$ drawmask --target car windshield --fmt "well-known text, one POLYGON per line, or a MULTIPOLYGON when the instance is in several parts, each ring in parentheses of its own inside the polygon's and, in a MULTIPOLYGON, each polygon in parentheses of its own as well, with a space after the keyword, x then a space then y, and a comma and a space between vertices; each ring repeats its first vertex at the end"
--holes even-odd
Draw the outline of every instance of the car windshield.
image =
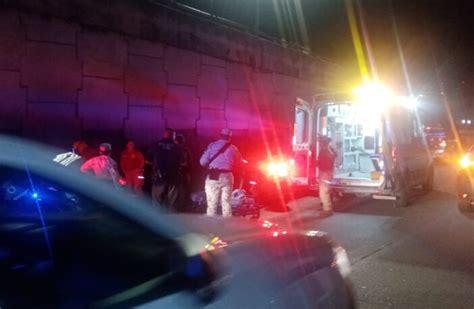
POLYGON ((48 216, 55 216, 62 215, 66 218, 68 216, 73 218, 96 213, 102 208, 90 200, 74 192, 46 179, 29 175, 25 171, 14 170, 4 167, 0 169, 0 199, 1 203, 0 212, 0 218, 4 220, 11 218, 37 218, 39 210, 44 210, 48 216))
MULTIPOLYGON (((0 252, 6 256, 0 256, 0 268, 16 262, 20 268, 24 268, 24 273, 14 278, 7 272, 2 272, 13 284, 8 288, 1 284, 0 302, 4 301, 2 293, 9 291, 13 293, 16 285, 24 285, 25 292, 31 293, 31 305, 38 302, 41 293, 45 293, 43 301, 54 303, 59 300, 51 296, 50 281, 42 281, 41 276, 57 276, 64 272, 81 272, 75 275, 78 281, 66 281, 62 287, 53 288, 60 293, 65 293, 76 304, 101 301, 148 281, 164 275, 169 271, 167 259, 174 247, 173 243, 130 220, 86 196, 46 178, 41 177, 29 171, 2 167, 0 171, 0 252), (27 276, 40 276, 31 281, 27 276), (34 290, 34 284, 44 285, 34 290), (109 280, 113 277, 115 281, 113 285, 109 280), (74 300, 76 294, 83 296, 74 300)), ((165 293, 166 289, 160 289, 157 293, 165 293)))

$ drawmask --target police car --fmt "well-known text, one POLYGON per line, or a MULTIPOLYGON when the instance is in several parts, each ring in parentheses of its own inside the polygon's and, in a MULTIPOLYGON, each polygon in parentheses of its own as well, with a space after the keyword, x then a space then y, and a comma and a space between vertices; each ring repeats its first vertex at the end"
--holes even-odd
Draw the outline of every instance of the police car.
POLYGON ((285 230, 267 221, 252 221, 239 218, 212 218, 200 215, 171 215, 151 206, 150 202, 128 196, 74 169, 64 167, 53 160, 59 152, 35 143, 0 135, 0 258, 0 308, 60 307, 69 308, 107 307, 182 308, 208 307, 213 308, 348 308, 354 305, 348 281, 350 266, 345 250, 336 244, 324 232, 285 230))

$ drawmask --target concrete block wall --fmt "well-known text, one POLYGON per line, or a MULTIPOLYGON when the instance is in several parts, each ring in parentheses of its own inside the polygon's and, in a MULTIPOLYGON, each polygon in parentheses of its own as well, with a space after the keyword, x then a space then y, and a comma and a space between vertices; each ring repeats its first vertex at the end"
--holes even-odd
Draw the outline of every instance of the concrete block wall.
MULTIPOLYGON (((220 128, 229 127, 235 130, 236 143, 247 144, 250 139, 264 136, 261 131, 284 132, 291 132, 295 97, 310 99, 315 90, 325 85, 314 83, 323 73, 314 74, 314 64, 303 56, 290 53, 272 43, 264 43, 246 34, 233 32, 220 26, 204 24, 199 28, 191 17, 156 12, 160 18, 152 18, 129 0, 117 1, 116 14, 128 12, 126 22, 119 22, 116 15, 105 15, 104 2, 74 1, 76 6, 90 9, 87 15, 72 17, 67 5, 60 9, 55 6, 48 8, 36 1, 2 1, 0 6, 6 5, 0 12, 0 130, 30 137, 51 143, 69 147, 74 139, 92 135, 131 138, 143 147, 158 139, 167 125, 187 134, 188 139, 198 148, 217 136, 220 128)), ((66 3, 59 0, 52 0, 47 3, 66 3)))

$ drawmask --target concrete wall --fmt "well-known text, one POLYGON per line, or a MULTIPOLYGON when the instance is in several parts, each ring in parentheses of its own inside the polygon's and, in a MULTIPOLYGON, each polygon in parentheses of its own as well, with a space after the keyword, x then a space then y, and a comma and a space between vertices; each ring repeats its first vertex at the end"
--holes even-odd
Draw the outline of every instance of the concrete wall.
POLYGON ((243 144, 251 137, 255 138, 280 136, 280 132, 291 132, 295 97, 308 98, 325 87, 325 74, 330 75, 330 66, 316 59, 212 22, 154 6, 143 0, 127 1, 61 0, 0 0, 0 131, 23 135, 51 143, 67 146, 76 138, 91 138, 95 144, 104 138, 117 142, 126 138, 134 138, 142 147, 159 138, 164 127, 171 126, 182 132, 196 144, 203 144, 215 137, 220 128, 229 127, 235 130, 237 142, 243 144))

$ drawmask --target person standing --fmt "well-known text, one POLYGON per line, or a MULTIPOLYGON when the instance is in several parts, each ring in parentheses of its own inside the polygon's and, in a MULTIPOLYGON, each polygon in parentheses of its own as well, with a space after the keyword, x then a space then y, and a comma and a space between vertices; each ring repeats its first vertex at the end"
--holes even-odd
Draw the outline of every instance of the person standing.
POLYGON ((175 134, 174 130, 170 128, 166 128, 162 137, 164 138, 151 147, 147 153, 147 159, 152 165, 153 180, 152 185, 152 199, 154 205, 165 207, 170 211, 178 211, 178 204, 180 176, 180 166, 183 156, 180 149, 175 142, 175 134))
POLYGON ((191 187, 192 167, 192 155, 190 150, 185 143, 185 138, 181 133, 176 136, 175 142, 180 150, 182 154, 182 161, 180 165, 180 174, 179 179, 180 177, 181 182, 179 186, 180 194, 180 200, 185 208, 190 200, 191 187))
POLYGON ((319 153, 317 163, 318 163, 319 177, 319 193, 320 199, 322 203, 322 211, 319 213, 318 218, 324 218, 328 217, 332 215, 332 203, 330 193, 330 184, 333 179, 334 169, 334 165, 337 154, 332 148, 330 144, 331 143, 331 139, 325 136, 321 135, 318 137, 320 146, 319 153))
POLYGON ((117 164, 110 156, 112 149, 111 143, 101 143, 99 149, 99 155, 92 158, 88 160, 81 166, 80 171, 84 173, 91 172, 94 174, 97 179, 112 183, 116 188, 123 183, 123 182, 118 171, 117 164))
POLYGON ((230 143, 232 133, 230 129, 222 129, 220 139, 210 144, 200 158, 200 164, 208 169, 208 173, 205 184, 205 190, 207 198, 207 216, 216 216, 219 202, 222 208, 222 216, 227 217, 233 216, 230 201, 233 188, 234 178, 232 171, 242 162, 242 157, 238 148, 230 143))
POLYGON ((120 159, 120 165, 122 170, 124 174, 127 185, 132 192, 138 195, 142 195, 143 179, 143 169, 145 164, 145 160, 143 155, 140 151, 135 148, 135 143, 131 140, 127 142, 126 149, 122 153, 120 159))

